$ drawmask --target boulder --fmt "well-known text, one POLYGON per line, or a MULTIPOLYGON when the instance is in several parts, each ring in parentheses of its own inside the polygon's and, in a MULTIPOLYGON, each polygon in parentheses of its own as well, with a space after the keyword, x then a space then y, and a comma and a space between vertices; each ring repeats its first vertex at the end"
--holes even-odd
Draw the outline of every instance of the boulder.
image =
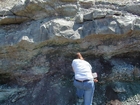
POLYGON ((140 9, 140 3, 137 3, 135 4, 132 3, 127 5, 124 7, 124 10, 129 12, 133 14, 139 15, 140 17, 140 14, 138 10, 140 9))
POLYGON ((61 16, 75 16, 77 12, 77 6, 75 5, 62 5, 57 7, 58 13, 60 13, 61 16))
POLYGON ((48 38, 52 38, 56 36, 62 36, 66 38, 77 39, 75 36, 76 33, 75 32, 72 28, 74 23, 73 21, 69 21, 61 19, 55 19, 57 20, 53 20, 42 25, 41 28, 42 31, 40 32, 47 32, 43 35, 46 35, 41 37, 45 37, 46 36, 48 38))
POLYGON ((83 15, 84 14, 77 14, 75 18, 75 22, 78 23, 83 23, 84 22, 83 15))
POLYGON ((95 1, 93 0, 79 0, 79 5, 80 3, 81 7, 85 8, 89 8, 92 7, 95 3, 95 1))

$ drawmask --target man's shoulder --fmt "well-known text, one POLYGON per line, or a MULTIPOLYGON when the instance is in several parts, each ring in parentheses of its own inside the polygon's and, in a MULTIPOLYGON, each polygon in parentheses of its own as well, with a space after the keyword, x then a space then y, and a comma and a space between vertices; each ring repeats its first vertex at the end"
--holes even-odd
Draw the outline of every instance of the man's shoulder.
POLYGON ((73 59, 73 61, 77 61, 81 59, 73 59))
POLYGON ((73 59, 72 63, 75 63, 80 61, 80 59, 73 59))

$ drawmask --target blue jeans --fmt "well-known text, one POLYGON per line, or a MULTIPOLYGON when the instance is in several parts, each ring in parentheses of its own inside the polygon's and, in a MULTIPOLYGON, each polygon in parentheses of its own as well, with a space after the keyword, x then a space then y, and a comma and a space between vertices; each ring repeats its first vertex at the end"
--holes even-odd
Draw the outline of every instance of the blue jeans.
POLYGON ((74 81, 74 85, 77 89, 76 95, 77 93, 78 98, 84 98, 84 105, 92 105, 92 102, 95 88, 94 83, 94 81, 93 81, 79 82, 75 80, 74 81))

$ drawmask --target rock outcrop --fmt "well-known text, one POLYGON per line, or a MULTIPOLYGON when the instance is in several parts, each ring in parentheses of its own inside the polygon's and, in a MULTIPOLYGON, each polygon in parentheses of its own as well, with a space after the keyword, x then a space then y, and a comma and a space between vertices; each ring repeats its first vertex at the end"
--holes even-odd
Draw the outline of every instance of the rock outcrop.
POLYGON ((139 11, 140 3, 136 2, 124 4, 89 0, 17 0, 1 0, 0 3, 0 104, 3 105, 76 105, 76 100, 75 89, 73 85, 73 77, 74 75, 71 69, 71 63, 75 56, 73 55, 77 52, 81 52, 85 59, 92 65, 93 69, 92 71, 98 73, 99 82, 95 84, 96 87, 93 101, 93 105, 137 105, 140 100, 140 48, 140 13, 139 11))

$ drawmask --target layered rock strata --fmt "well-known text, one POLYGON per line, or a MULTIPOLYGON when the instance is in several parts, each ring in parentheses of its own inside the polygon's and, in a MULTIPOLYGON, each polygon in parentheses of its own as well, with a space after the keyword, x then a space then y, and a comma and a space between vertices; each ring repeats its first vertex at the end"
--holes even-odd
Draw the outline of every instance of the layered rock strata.
POLYGON ((131 2, 127 4, 88 0, 17 0, 5 1, 1 0, 0 3, 0 104, 3 105, 65 105, 76 105, 76 100, 75 89, 73 85, 73 74, 71 66, 71 63, 75 56, 73 55, 77 52, 81 52, 83 56, 93 67, 92 71, 98 73, 99 82, 95 84, 96 87, 93 101, 93 105, 137 105, 140 100, 140 64, 139 60, 140 56, 140 21, 139 2, 131 2))

